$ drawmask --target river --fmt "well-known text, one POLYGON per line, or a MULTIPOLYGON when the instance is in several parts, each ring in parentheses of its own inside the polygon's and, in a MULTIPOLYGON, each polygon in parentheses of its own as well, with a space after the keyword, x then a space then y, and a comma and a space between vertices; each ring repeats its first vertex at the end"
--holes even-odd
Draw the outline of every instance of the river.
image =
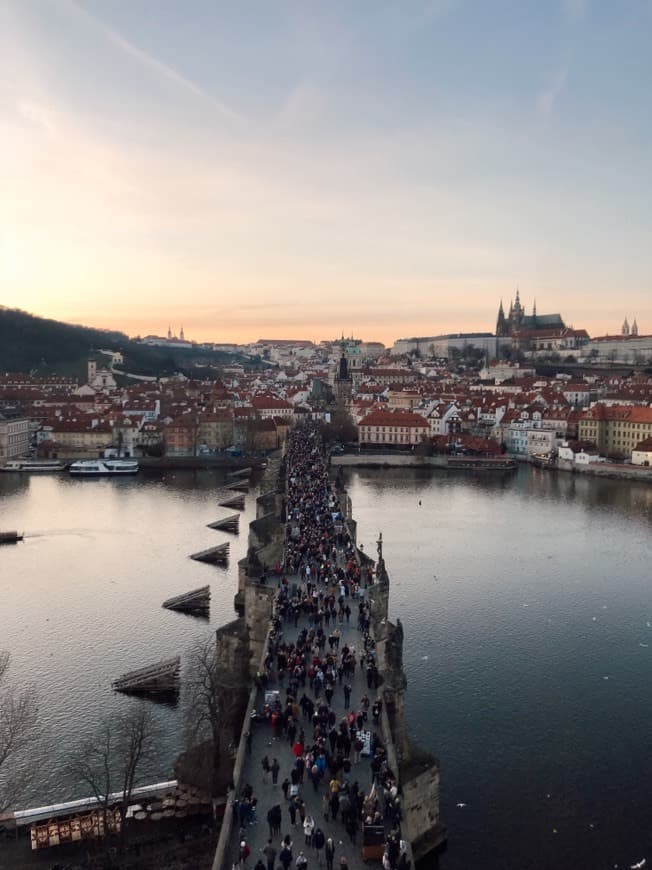
POLYGON ((137 478, 71 479, 64 475, 36 475, 0 474, 0 529, 18 529, 27 535, 22 543, 0 547, 0 648, 12 652, 11 677, 17 682, 33 683, 40 693, 43 736, 38 778, 24 802, 31 805, 80 796, 81 787, 70 772, 70 763, 84 740, 92 736, 103 719, 136 704, 150 704, 163 738, 158 761, 142 771, 145 782, 172 779, 172 761, 184 744, 181 708, 114 694, 110 683, 122 673, 179 654, 183 657, 196 641, 235 616, 232 602, 237 586, 237 560, 246 554, 248 524, 255 517, 255 492, 247 496, 239 537, 208 529, 206 524, 235 512, 218 506, 219 501, 235 494, 225 489, 225 474, 220 471, 169 471, 164 474, 141 471, 137 478), (164 610, 160 605, 168 597, 208 584, 211 588, 210 620, 164 610), (189 554, 226 541, 231 543, 229 568, 221 568, 192 561, 189 554))
POLYGON ((347 479, 360 541, 371 556, 380 529, 391 583, 390 611, 405 627, 405 668, 408 676, 407 715, 412 736, 441 759, 442 815, 449 828, 449 847, 439 864, 442 870, 505 870, 627 867, 645 857, 652 864, 652 729, 652 486, 522 468, 514 476, 477 477, 416 470, 348 471, 347 479))
MULTIPOLYGON (((652 728, 652 486, 520 468, 517 474, 480 477, 419 469, 345 471, 360 541, 371 556, 381 529, 391 584, 390 612, 404 624, 408 722, 413 737, 441 758, 442 815, 449 828, 449 848, 438 864, 442 870, 505 870, 627 867, 646 856, 652 864, 652 728)), ((69 773, 70 759, 102 718, 138 701, 111 693, 110 682, 122 672, 187 650, 195 640, 232 617, 238 560, 246 551, 246 525, 254 517, 254 493, 248 497, 239 538, 212 531, 206 524, 229 513, 217 504, 227 493, 219 471, 141 473, 137 479, 73 480, 63 476, 0 475, 0 528, 25 530, 25 542, 0 548, 0 647, 11 650, 13 678, 38 685, 45 729, 39 779, 26 804, 80 795, 69 773), (212 586, 211 618, 207 622, 161 609, 164 598, 208 583, 212 586), (223 570, 191 561, 189 553, 230 539, 231 567, 223 570)), ((148 780, 167 778, 184 736, 179 708, 151 704, 165 734, 159 762, 146 772, 148 780)))

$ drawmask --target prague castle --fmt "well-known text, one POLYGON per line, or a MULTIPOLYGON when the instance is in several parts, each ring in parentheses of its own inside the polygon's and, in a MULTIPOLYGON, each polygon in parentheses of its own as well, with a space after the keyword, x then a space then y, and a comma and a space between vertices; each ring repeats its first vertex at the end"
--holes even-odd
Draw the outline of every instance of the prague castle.
POLYGON ((496 325, 496 337, 509 337, 525 333, 534 333, 552 330, 564 330, 566 327, 560 314, 537 315, 535 301, 531 315, 527 315, 520 301, 520 295, 517 288, 515 301, 510 303, 509 312, 506 317, 501 300, 496 325))

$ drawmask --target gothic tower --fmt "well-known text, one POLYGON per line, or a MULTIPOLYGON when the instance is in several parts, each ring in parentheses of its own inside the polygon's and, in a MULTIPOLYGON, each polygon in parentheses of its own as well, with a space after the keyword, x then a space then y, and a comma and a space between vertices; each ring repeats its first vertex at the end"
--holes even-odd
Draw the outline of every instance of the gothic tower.
POLYGON ((627 318, 625 318, 625 319, 622 326, 621 333, 624 337, 630 334, 630 329, 629 324, 627 318))
POLYGON ((502 300, 501 300, 498 313, 496 325, 496 337, 504 337, 507 333, 507 328, 505 316, 503 306, 502 300))

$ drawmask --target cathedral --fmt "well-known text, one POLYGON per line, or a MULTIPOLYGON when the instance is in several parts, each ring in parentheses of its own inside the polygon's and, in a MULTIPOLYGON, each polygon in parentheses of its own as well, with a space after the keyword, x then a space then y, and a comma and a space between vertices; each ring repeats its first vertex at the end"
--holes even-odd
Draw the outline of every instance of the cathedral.
POLYGON ((537 315, 535 301, 531 315, 525 314, 525 308, 521 305, 519 292, 517 288, 515 301, 510 303, 509 312, 506 316, 501 302, 499 308, 496 326, 496 337, 509 337, 540 332, 548 330, 564 330, 565 326, 560 314, 537 315))

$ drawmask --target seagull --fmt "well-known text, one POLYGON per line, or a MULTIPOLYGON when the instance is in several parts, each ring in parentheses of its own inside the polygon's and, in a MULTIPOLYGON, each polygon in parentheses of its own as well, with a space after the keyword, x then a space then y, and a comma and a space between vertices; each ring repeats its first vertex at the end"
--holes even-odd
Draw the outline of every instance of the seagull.
POLYGON ((646 648, 650 645, 649 644, 641 642, 640 641, 639 646, 642 647, 646 648))
POLYGON ((595 616, 593 616, 592 619, 592 621, 597 621, 597 617, 595 616))
POLYGON ((422 655, 422 661, 426 661, 430 658, 429 657, 428 655, 424 655, 423 657, 422 655))
POLYGON ((604 681, 605 680, 609 680, 609 676, 603 676, 604 681))
POLYGON ((645 866, 646 862, 646 858, 643 858, 638 862, 631 865, 630 864, 631 870, 640 870, 645 866))
POLYGON ((466 803, 462 802, 458 802, 456 805, 456 807, 460 808, 464 808, 468 805, 466 803))

